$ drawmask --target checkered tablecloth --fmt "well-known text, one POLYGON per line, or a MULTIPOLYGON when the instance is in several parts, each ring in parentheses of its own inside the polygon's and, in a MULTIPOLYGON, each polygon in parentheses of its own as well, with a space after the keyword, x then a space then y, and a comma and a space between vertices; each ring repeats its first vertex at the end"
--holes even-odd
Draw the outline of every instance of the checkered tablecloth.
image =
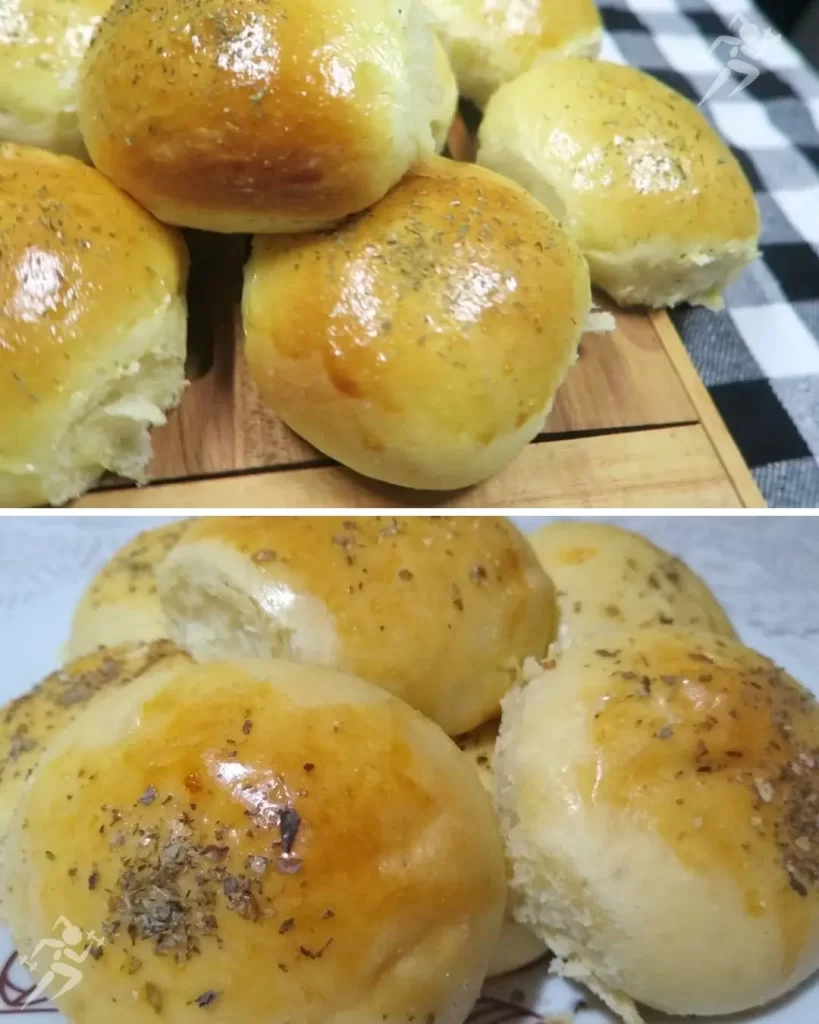
POLYGON ((763 221, 762 258, 727 291, 725 312, 683 308, 672 314, 691 357, 771 506, 819 507, 819 76, 793 46, 777 36, 751 0, 601 0, 600 6, 607 31, 602 57, 643 68, 698 103, 710 91, 728 62, 741 63, 760 72, 740 93, 729 95, 748 73, 734 71, 703 108, 739 159, 755 188, 763 221))

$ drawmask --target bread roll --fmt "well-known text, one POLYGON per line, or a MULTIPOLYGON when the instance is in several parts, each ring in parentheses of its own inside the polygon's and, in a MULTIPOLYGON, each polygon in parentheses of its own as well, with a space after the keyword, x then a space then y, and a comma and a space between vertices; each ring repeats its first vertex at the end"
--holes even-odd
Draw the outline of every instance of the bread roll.
POLYGON ((79 658, 52 673, 30 691, 0 708, 0 841, 6 832, 12 815, 26 783, 52 741, 83 710, 109 691, 130 683, 147 673, 158 676, 191 660, 189 656, 167 640, 148 644, 125 644, 79 658))
POLYGON ((590 521, 556 520, 527 536, 540 562, 556 585, 560 621, 559 638, 564 645, 602 630, 643 626, 671 626, 736 638, 736 633, 728 617, 704 581, 682 562, 644 537, 614 525, 590 521))
POLYGON ((539 61, 561 56, 597 57, 602 43, 602 25, 599 13, 593 0, 536 0, 522 4, 509 0, 487 3, 482 0, 426 0, 454 67, 461 94, 482 107, 502 84, 515 78, 539 61))
POLYGON ((819 968, 819 706, 812 695, 761 655, 725 638, 666 629, 600 634, 566 651, 536 679, 506 698, 496 760, 501 821, 512 863, 517 919, 531 926, 559 957, 558 971, 585 982, 630 1024, 640 1024, 636 1001, 670 1014, 712 1016, 750 1010, 786 993, 819 968))
POLYGON ((202 661, 233 656, 281 656, 347 670, 395 693, 455 736, 499 715, 500 699, 518 677, 523 658, 545 654, 556 630, 553 586, 515 526, 499 517, 285 517, 209 518, 195 520, 158 569, 159 591, 170 634, 202 661))
POLYGON ((409 1021, 462 1024, 480 988, 502 917, 505 895, 503 855, 494 812, 472 768, 439 728, 385 692, 348 676, 289 662, 252 660, 182 667, 171 677, 148 677, 106 698, 63 733, 30 781, 14 819, 2 869, 2 909, 23 952, 28 954, 61 916, 83 932, 106 940, 83 965, 83 982, 56 1002, 65 1015, 84 1024, 110 1024, 114 1006, 117 1024, 151 1024, 159 1017, 175 1024, 253 1024, 405 1024, 409 1021))
POLYGON ((685 301, 719 308, 724 287, 757 255, 760 221, 754 193, 737 160, 700 111, 690 101, 643 71, 611 63, 569 59, 534 68, 499 90, 488 106, 480 131, 479 163, 515 180, 548 206, 578 243, 589 263, 592 281, 622 305, 672 306, 685 301))
POLYGON ((157 591, 156 567, 183 534, 189 525, 186 520, 142 532, 121 548, 97 573, 84 593, 74 612, 70 637, 66 647, 66 658, 74 658, 104 646, 111 646, 128 641, 149 641, 169 636, 157 591))
POLYGON ((294 232, 322 228, 374 203, 398 181, 414 161, 433 152, 431 124, 440 102, 431 31, 418 0, 372 3, 367 0, 287 0, 273 7, 257 0, 238 0, 227 7, 219 0, 120 0, 102 25, 89 50, 80 89, 80 121, 85 143, 96 165, 163 222, 221 232, 294 232))
POLYGON ((432 121, 432 130, 435 142, 435 149, 440 153, 446 148, 449 132, 456 114, 458 105, 458 89, 453 70, 446 52, 437 36, 434 39, 434 53, 436 70, 439 88, 438 101, 432 121))
MULTIPOLYGON (((487 974, 492 977, 518 970, 532 963, 547 954, 547 947, 527 926, 519 924, 507 911, 500 936, 493 951, 487 974)), ((496 744, 500 722, 496 719, 461 737, 456 741, 467 757, 475 766, 486 791, 494 798, 495 786, 494 761, 496 744)))
POLYGON ((0 230, 4 239, 0 261, 0 480, 0 505, 59 504, 79 494, 107 469, 143 481, 150 455, 149 425, 165 422, 164 411, 175 404, 184 386, 187 254, 181 236, 157 223, 93 169, 72 158, 12 144, 0 145, 0 230))
POLYGON ((77 87, 82 60, 95 28, 111 5, 111 0, 16 0, 0 7, 0 140, 28 144, 80 157, 85 155, 77 117, 77 87))
POLYGON ((542 429, 557 390, 576 355, 580 333, 591 302, 587 271, 581 256, 546 210, 513 184, 479 168, 437 158, 414 168, 381 203, 333 232, 309 237, 257 237, 246 271, 243 305, 247 361, 262 397, 287 424, 322 451, 364 475, 415 489, 454 489, 477 483, 504 467, 542 429))

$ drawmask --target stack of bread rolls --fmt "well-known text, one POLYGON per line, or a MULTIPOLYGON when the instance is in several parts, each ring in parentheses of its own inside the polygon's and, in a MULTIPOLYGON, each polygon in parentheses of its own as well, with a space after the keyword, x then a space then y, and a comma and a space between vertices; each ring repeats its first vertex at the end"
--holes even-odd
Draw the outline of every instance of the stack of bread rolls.
POLYGON ((499 934, 507 898, 503 852, 496 814, 476 772, 448 736, 498 716, 501 698, 519 679, 524 658, 543 656, 556 629, 554 587, 519 531, 502 518, 412 519, 207 519, 152 531, 125 546, 91 583, 76 612, 71 652, 99 643, 6 708, 0 719, 0 914, 23 950, 30 947, 55 911, 106 940, 81 986, 57 1002, 71 1020, 109 1021, 112 1001, 125 1024, 154 1020, 157 1012, 184 1024, 208 1008, 212 1019, 404 1024, 409 1019, 462 1024, 479 993, 499 934), (155 639, 164 614, 168 631, 198 651, 198 662, 169 639, 155 639), (133 606, 135 627, 125 643, 121 623, 133 606))
POLYGON ((183 393, 185 258, 179 228, 255 234, 242 303, 247 362, 263 403, 319 450, 366 476, 415 489, 442 491, 473 485, 502 469, 542 429, 589 321, 590 281, 624 304, 671 305, 684 300, 718 306, 723 288, 755 254, 760 222, 753 194, 733 156, 694 105, 638 70, 595 61, 603 34, 593 1, 478 4, 472 0, 376 0, 287 0, 274 9, 251 0, 225 5, 210 0, 24 0, 0 45, 0 138, 15 144, 0 149, 0 227, 8 234, 0 258, 0 328, 11 343, 0 349, 0 379, 9 421, 0 420, 0 504, 65 503, 109 471, 143 482, 150 475, 150 428, 160 425, 183 393), (485 109, 477 167, 466 168, 441 157, 460 95, 485 109))
POLYGON ((59 1002, 71 1020, 103 1024, 114 1000, 125 1023, 142 1024, 161 1012, 184 1024, 204 1006, 215 1019, 397 1024, 412 1018, 462 1024, 485 977, 514 970, 551 951, 552 969, 587 985, 628 1024, 641 1024, 643 1005, 672 1014, 712 1017, 758 1007, 789 991, 819 967, 819 705, 807 690, 741 641, 707 585, 680 561, 636 534, 602 524, 554 522, 527 539, 502 518, 226 518, 167 526, 135 538, 100 571, 76 609, 67 664, 0 714, 0 915, 25 952, 59 914, 105 940, 82 985, 59 1002), (119 624, 136 612, 130 636, 119 624))

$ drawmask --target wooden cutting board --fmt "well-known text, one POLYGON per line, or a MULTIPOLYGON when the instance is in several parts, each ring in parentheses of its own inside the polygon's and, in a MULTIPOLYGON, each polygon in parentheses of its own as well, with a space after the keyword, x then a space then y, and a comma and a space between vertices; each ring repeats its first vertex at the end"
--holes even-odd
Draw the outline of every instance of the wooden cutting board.
MULTIPOLYGON (((457 492, 415 492, 367 480, 334 463, 288 429, 260 403, 243 360, 240 308, 242 267, 249 251, 247 238, 190 233, 192 271, 190 287, 189 376, 192 382, 166 426, 155 430, 151 485, 140 488, 110 478, 74 504, 78 507, 251 508, 428 507, 764 507, 762 496, 665 313, 622 312, 600 296, 599 304, 616 316, 615 332, 583 335, 579 359, 569 374, 543 431, 510 466, 485 484, 457 492)), ((471 157, 471 138, 459 119, 450 138, 450 149, 462 159, 471 157)))

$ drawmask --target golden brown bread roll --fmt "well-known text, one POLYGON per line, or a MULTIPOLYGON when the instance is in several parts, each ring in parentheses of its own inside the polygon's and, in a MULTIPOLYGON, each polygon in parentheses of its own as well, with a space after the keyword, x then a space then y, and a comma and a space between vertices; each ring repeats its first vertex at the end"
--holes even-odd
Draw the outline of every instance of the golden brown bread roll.
POLYGON ((84 54, 96 27, 111 5, 111 0, 17 0, 0 6, 0 140, 27 144, 80 157, 86 155, 79 129, 77 111, 78 78, 84 54))
POLYGON ((374 4, 358 0, 290 0, 272 7, 256 0, 240 0, 226 7, 220 0, 120 0, 103 22, 89 49, 80 89, 80 121, 84 140, 95 164, 163 222, 222 232, 287 232, 319 229, 372 204, 400 179, 414 161, 433 152, 431 125, 440 99, 430 30, 417 0, 374 4))
POLYGON ((176 404, 184 386, 187 254, 180 234, 156 222, 98 172, 73 158, 7 144, 0 146, 0 230, 4 240, 0 257, 0 474, 0 506, 59 504, 81 493, 107 469, 142 481, 151 454, 148 426, 164 422, 164 411, 176 404))
MULTIPOLYGON (((500 935, 493 951, 487 973, 489 977, 497 976, 521 969, 547 954, 547 947, 527 926, 520 924, 507 912, 500 935)), ((494 798, 495 786, 494 757, 500 721, 496 720, 485 724, 456 740, 469 761, 475 766, 485 790, 494 798)))
MULTIPOLYGON (((598 632, 652 625, 685 627, 735 638, 733 627, 706 584, 684 564, 644 538, 614 525, 589 521, 555 520, 526 537, 555 585, 559 612, 559 637, 562 647, 583 641, 583 637, 598 632)), ((527 927, 507 919, 490 967, 490 974, 499 974, 522 967, 545 953, 545 946, 527 927)), ((458 739, 459 744, 478 769, 486 790, 495 793, 494 758, 499 722, 491 722, 458 739)))
POLYGON ((73 616, 70 636, 65 653, 68 660, 92 651, 101 646, 111 646, 128 641, 150 641, 168 636, 167 626, 157 592, 156 567, 188 528, 188 521, 182 521, 142 532, 122 547, 96 574, 77 605, 73 616))
POLYGON ((435 20, 439 36, 444 43, 455 70, 461 94, 480 106, 484 105, 499 86, 515 78, 539 61, 561 56, 597 57, 602 43, 602 25, 600 15, 593 0, 532 0, 524 4, 508 0, 426 0, 435 20))
POLYGON ((257 237, 246 271, 243 304, 247 361, 263 399, 288 425, 325 453, 366 476, 419 489, 454 489, 479 482, 505 466, 542 429, 556 393, 575 357, 590 298, 587 270, 581 256, 547 211, 518 187, 483 169, 436 158, 416 167, 375 207, 332 232, 314 236, 257 237))
POLYGON ((206 1019, 224 1024, 405 1024, 409 1021, 462 1024, 479 991, 503 913, 505 891, 502 847, 493 810, 471 766, 439 728, 379 688, 324 669, 285 662, 252 660, 181 667, 172 677, 144 678, 102 700, 65 730, 31 779, 13 821, 0 882, 1 909, 23 953, 29 953, 60 917, 106 941, 83 965, 83 981, 56 1002, 71 1019, 89 1024, 118 1024, 149 1024, 159 1018, 178 1024, 194 1024, 206 1019))
POLYGON ((220 517, 195 520, 158 569, 159 591, 170 635, 202 660, 234 656, 278 656, 319 663, 354 673, 393 692, 442 726, 451 735, 460 734, 498 715, 502 696, 519 676, 523 658, 545 654, 556 630, 553 586, 515 526, 499 517, 285 517, 220 517))
POLYGON ((783 995, 819 968, 819 707, 813 695, 762 656, 728 639, 667 628, 600 634, 568 649, 538 677, 506 698, 495 764, 502 826, 512 864, 517 918, 531 926, 559 957, 558 970, 589 985, 630 1024, 642 1022, 635 1001, 671 1014, 712 1017, 751 1009, 783 995))
POLYGON ((190 662, 190 656, 166 640, 148 644, 124 644, 78 658, 48 676, 30 691, 0 708, 0 841, 6 832, 9 822, 26 782, 43 757, 48 746, 78 714, 110 690, 129 684, 146 673, 157 676, 190 662))
POLYGON ((602 630, 643 626, 671 626, 736 638, 736 633, 728 617, 705 582, 682 562, 644 537, 615 525, 590 521, 555 520, 529 535, 528 539, 540 562, 556 586, 560 620, 559 637, 563 645, 602 630))
POLYGON ((761 223, 753 191, 734 155, 695 105, 653 77, 637 69, 606 62, 571 59, 550 62, 525 73, 499 90, 488 106, 480 131, 479 163, 517 181, 548 206, 579 245, 589 263, 592 281, 622 305, 672 306, 685 301, 719 308, 723 289, 756 256, 761 223))

